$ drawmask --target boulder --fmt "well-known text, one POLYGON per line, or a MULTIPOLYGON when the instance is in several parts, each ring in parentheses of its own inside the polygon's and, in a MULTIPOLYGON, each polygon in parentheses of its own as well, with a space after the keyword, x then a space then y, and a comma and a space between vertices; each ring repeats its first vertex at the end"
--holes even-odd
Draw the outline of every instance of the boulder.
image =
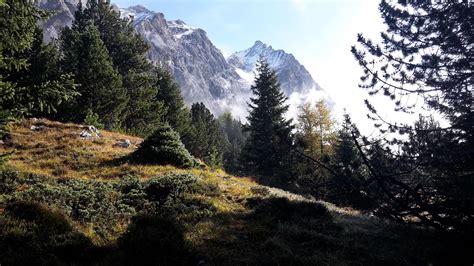
POLYGON ((80 137, 81 138, 86 139, 90 139, 92 138, 92 134, 89 132, 85 130, 84 130, 82 131, 81 131, 79 135, 80 137))
POLYGON ((118 142, 114 145, 115 147, 128 148, 131 146, 131 141, 129 139, 125 139, 123 140, 118 142))
POLYGON ((40 125, 38 126, 34 125, 33 125, 29 128, 33 131, 40 131, 46 128, 44 127, 46 126, 40 125))
POLYGON ((94 126, 88 126, 88 130, 93 133, 98 137, 100 137, 100 131, 94 126))

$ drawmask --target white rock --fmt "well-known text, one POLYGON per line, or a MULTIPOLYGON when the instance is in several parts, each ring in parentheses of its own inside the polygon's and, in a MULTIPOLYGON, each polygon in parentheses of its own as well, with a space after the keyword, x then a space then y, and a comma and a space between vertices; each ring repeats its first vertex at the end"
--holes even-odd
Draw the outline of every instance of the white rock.
POLYGON ((125 139, 125 140, 119 142, 114 145, 115 146, 123 148, 129 148, 131 145, 131 141, 129 139, 125 139))
POLYGON ((40 131, 44 129, 46 127, 42 125, 38 126, 33 125, 29 128, 33 131, 40 131))
POLYGON ((84 130, 82 131, 81 131, 79 135, 80 135, 80 137, 84 139, 88 139, 92 138, 92 134, 89 132, 84 130))
POLYGON ((87 127, 90 132, 94 134, 95 134, 96 137, 100 138, 100 132, 95 126, 91 126, 91 125, 87 127))

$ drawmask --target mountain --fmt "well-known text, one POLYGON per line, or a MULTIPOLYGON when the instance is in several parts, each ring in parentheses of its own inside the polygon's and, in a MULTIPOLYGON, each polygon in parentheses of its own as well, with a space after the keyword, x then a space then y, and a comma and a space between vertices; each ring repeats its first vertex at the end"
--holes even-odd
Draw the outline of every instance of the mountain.
POLYGON ((77 9, 77 6, 80 1, 84 4, 88 2, 85 0, 34 0, 35 4, 42 9, 49 10, 53 11, 53 15, 49 19, 43 26, 45 31, 44 38, 45 42, 49 42, 53 39, 55 39, 59 36, 60 28, 67 26, 71 26, 72 22, 74 19, 74 14, 77 9))
POLYGON ((245 84, 232 65, 228 64, 222 53, 211 41, 204 30, 190 26, 181 20, 166 20, 162 13, 151 11, 142 6, 135 6, 120 10, 122 17, 133 19, 135 28, 150 44, 149 59, 155 63, 169 67, 173 73, 181 88, 184 99, 187 103, 204 102, 213 113, 218 114, 227 109, 232 109, 229 103, 235 102, 237 97, 242 94, 245 84))
MULTIPOLYGON (((120 13, 122 17, 133 20, 135 30, 144 37, 151 46, 147 57, 156 64, 167 67, 171 70, 181 88, 183 97, 187 103, 202 102, 216 115, 226 111, 230 111, 239 118, 245 119, 247 112, 247 102, 251 94, 250 87, 253 82, 255 66, 261 55, 268 60, 277 73, 284 92, 290 99, 291 105, 296 105, 307 98, 307 93, 318 94, 323 93, 324 97, 328 97, 311 76, 304 66, 300 64, 294 56, 282 50, 275 50, 271 46, 258 41, 251 47, 243 51, 237 52, 226 59, 223 54, 212 42, 203 29, 193 27, 180 20, 166 20, 163 13, 151 11, 140 5, 124 8, 119 8, 115 6, 115 10, 120 13)), ((58 37, 58 33, 61 27, 70 26, 74 18, 74 13, 79 0, 35 0, 36 4, 43 9, 55 10, 55 14, 45 24, 45 42, 58 37)), ((83 5, 88 1, 82 0, 83 5)))
POLYGON ((309 91, 313 89, 318 90, 322 90, 318 84, 313 79, 311 75, 304 66, 300 64, 292 54, 289 54, 282 50, 275 50, 270 46, 260 41, 256 41, 253 46, 245 50, 234 53, 228 58, 228 62, 236 68, 239 73, 253 73, 255 70, 257 62, 261 56, 266 59, 272 68, 277 72, 279 81, 284 92, 288 96, 295 92, 300 93, 309 91))

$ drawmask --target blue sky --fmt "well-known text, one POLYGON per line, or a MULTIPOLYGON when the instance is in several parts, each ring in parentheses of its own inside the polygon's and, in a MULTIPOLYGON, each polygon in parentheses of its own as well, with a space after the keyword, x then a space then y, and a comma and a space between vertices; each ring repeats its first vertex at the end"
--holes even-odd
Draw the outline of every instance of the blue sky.
MULTIPOLYGON (((364 91, 357 86, 362 71, 353 58, 349 47, 355 43, 357 33, 361 32, 370 37, 376 38, 384 27, 378 11, 378 0, 222 0, 111 0, 120 7, 126 7, 140 4, 151 10, 164 13, 167 20, 181 19, 191 26, 204 29, 213 43, 226 54, 245 49, 253 45, 256 40, 260 40, 278 49, 282 49, 292 54, 307 68, 314 78, 336 103, 335 118, 340 118, 344 107, 352 116, 354 121, 370 130, 371 126, 367 124, 366 111, 363 100, 368 97, 364 91)), ((374 105, 386 108, 387 101, 379 100, 374 105)))

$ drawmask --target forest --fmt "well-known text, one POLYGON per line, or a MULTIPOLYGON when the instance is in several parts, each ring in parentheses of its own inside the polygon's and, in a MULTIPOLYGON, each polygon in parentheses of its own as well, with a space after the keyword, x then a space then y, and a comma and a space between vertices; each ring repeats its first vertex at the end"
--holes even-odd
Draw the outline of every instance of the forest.
POLYGON ((309 265, 472 265, 474 261, 474 118, 473 113, 474 59, 474 6, 468 1, 380 1, 379 10, 386 27, 378 44, 360 33, 350 50, 360 69, 360 89, 367 91, 367 119, 373 122, 375 134, 367 136, 360 131, 348 112, 338 119, 324 99, 299 105, 296 119, 288 119, 289 100, 282 91, 275 71, 262 56, 258 62, 246 119, 242 121, 229 112, 215 116, 204 103, 186 104, 171 70, 147 60, 148 43, 134 30, 131 19, 122 18, 109 1, 93 0, 78 5, 71 27, 65 27, 57 40, 44 44, 42 24, 51 14, 27 0, 0 0, 0 265, 309 265), (412 124, 389 122, 372 104, 371 99, 382 96, 388 98, 397 112, 411 114, 419 118, 412 124), (417 114, 418 107, 407 101, 411 97, 435 115, 417 114))

